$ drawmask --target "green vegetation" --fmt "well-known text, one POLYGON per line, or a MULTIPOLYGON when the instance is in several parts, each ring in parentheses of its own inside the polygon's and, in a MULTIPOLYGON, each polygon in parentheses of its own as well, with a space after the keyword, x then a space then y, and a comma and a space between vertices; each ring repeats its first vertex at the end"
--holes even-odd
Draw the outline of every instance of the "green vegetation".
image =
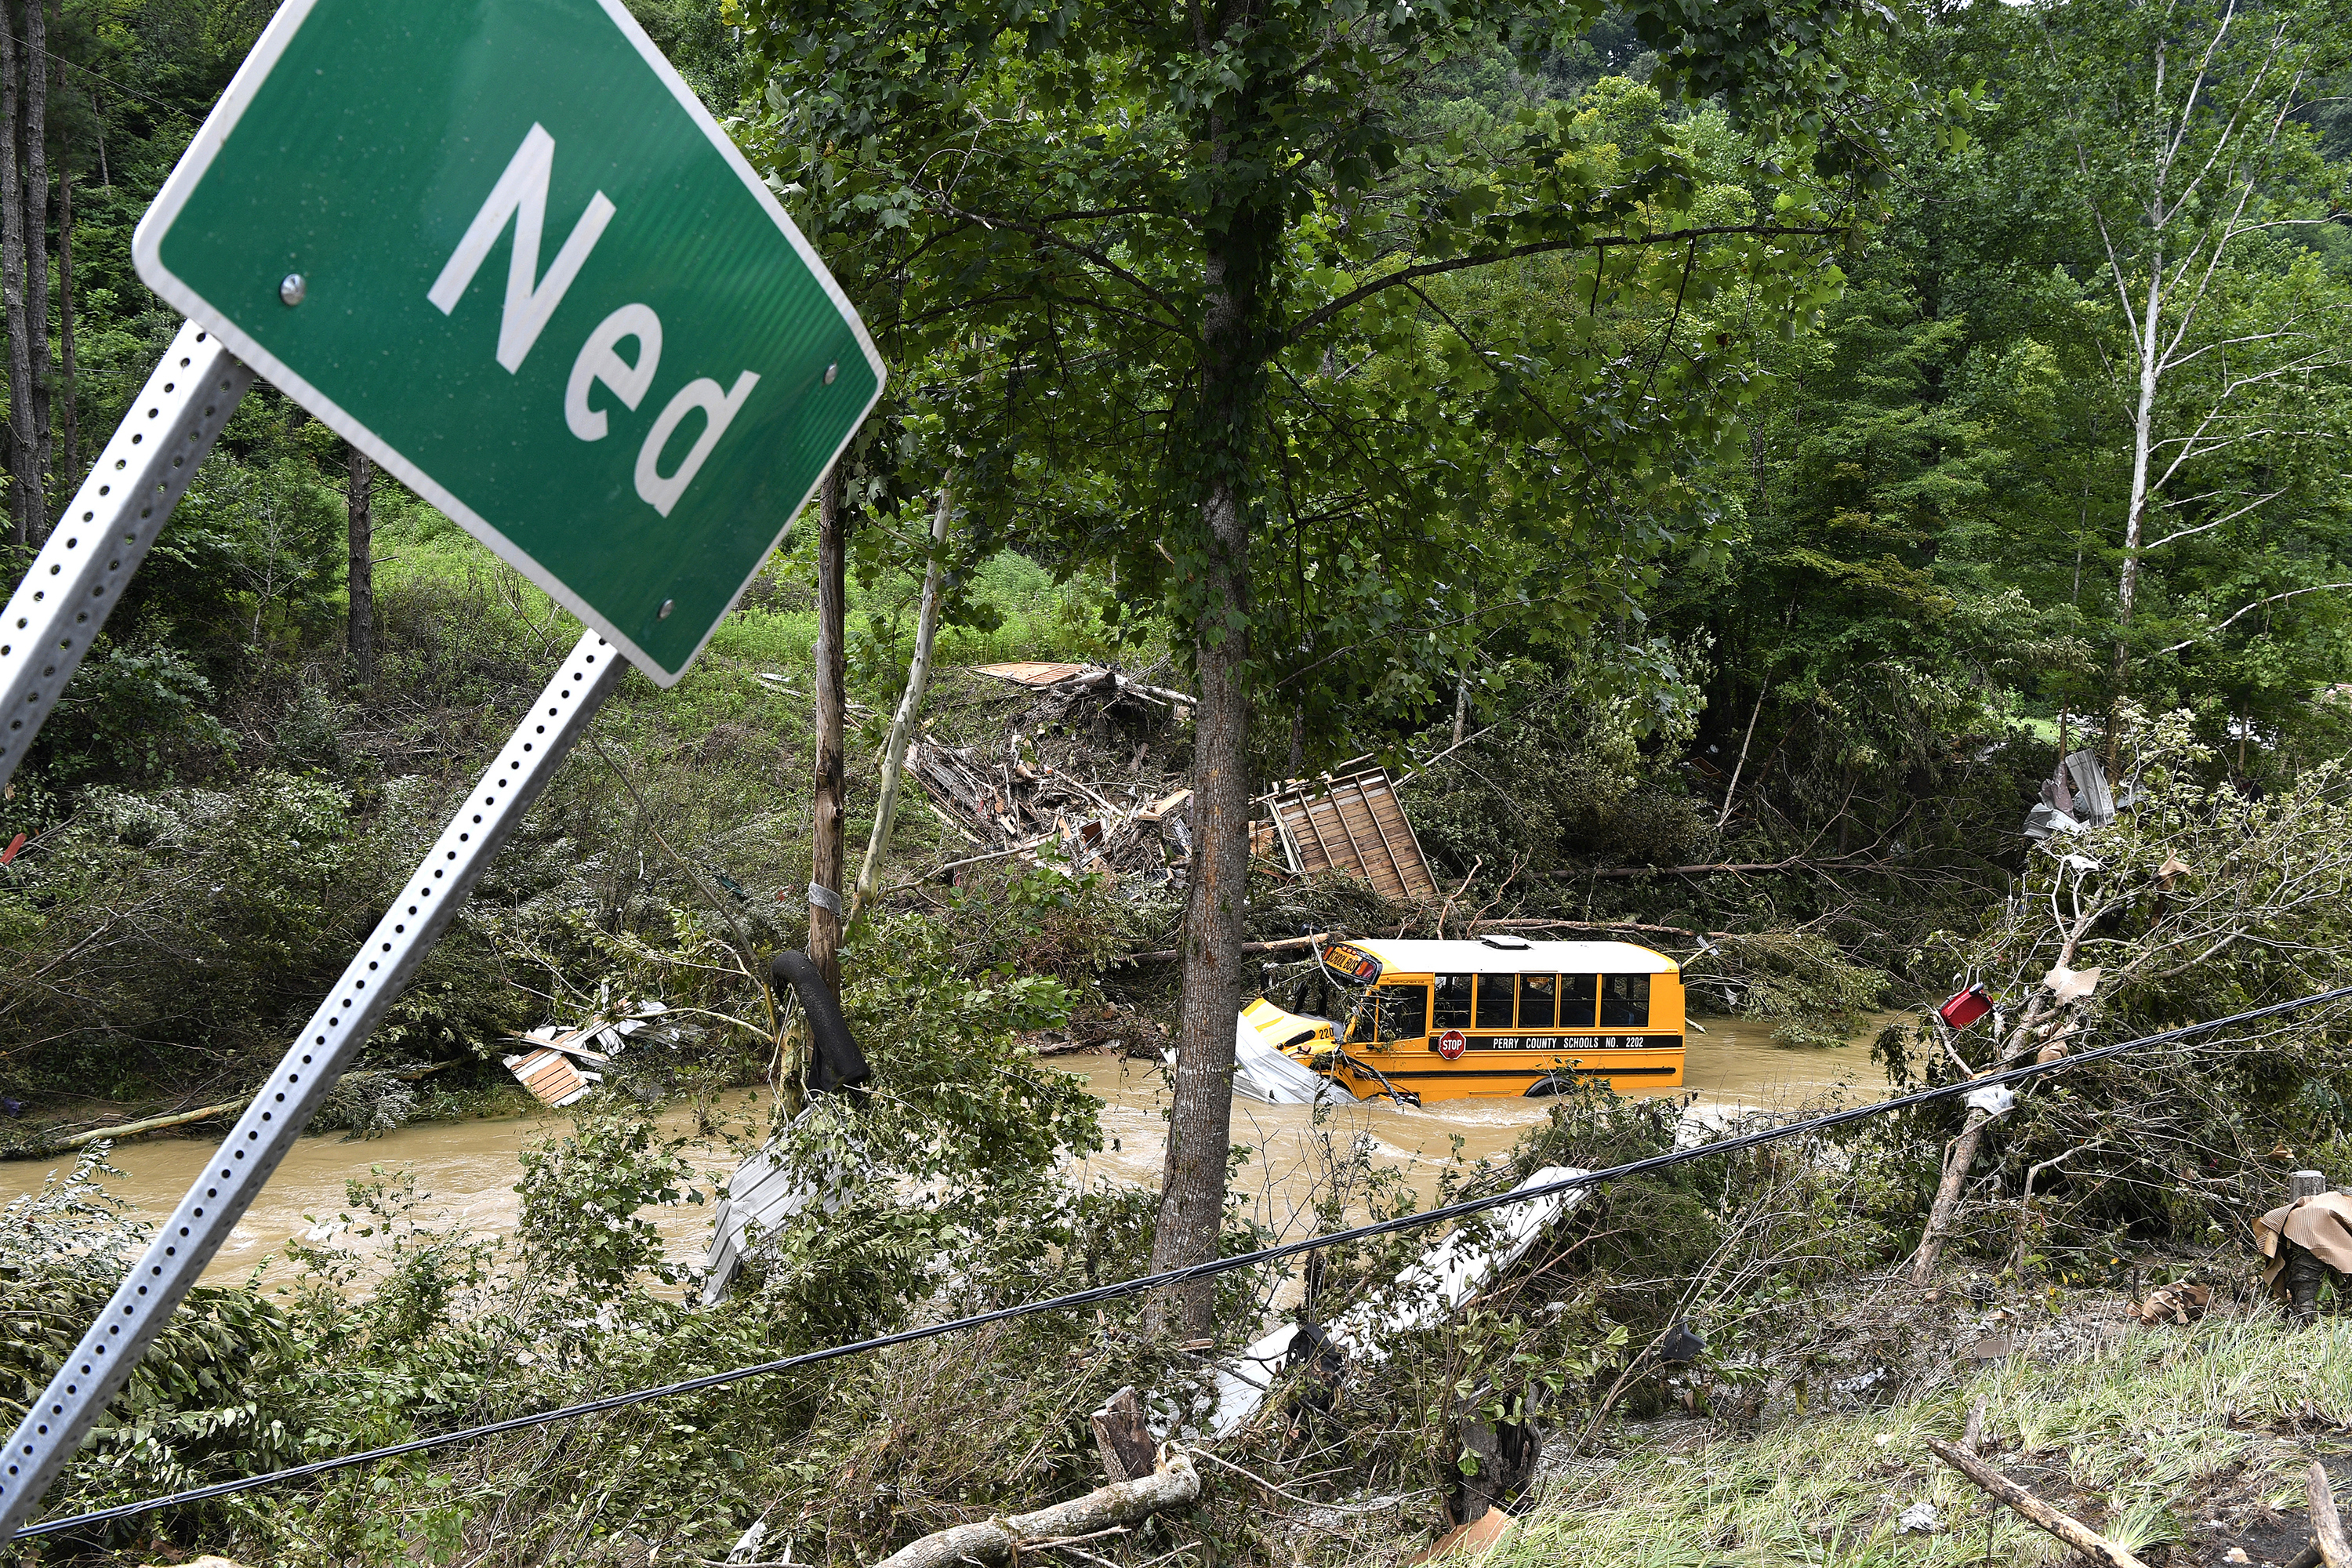
POLYGON ((2083 1344, 2046 1361, 2018 1359, 1870 1410, 1816 1412, 1756 1436, 1691 1433, 1682 1442, 1626 1446, 1609 1466, 1563 1479, 1537 1513, 1486 1561, 1494 1568, 1602 1563, 1664 1568, 1722 1562, 1776 1568, 1834 1563, 1839 1568, 1929 1568, 1983 1562, 2055 1566, 2073 1555, 1927 1454, 1926 1438, 1954 1440, 1979 1400, 1992 1461, 2131 1552, 2233 1540, 2269 1510, 2299 1510, 2309 1460, 2329 1450, 2315 1431, 2342 1422, 2352 1400, 2352 1338, 2340 1321, 2303 1335, 2284 1332, 2273 1319, 2229 1313, 2184 1328, 2075 1321, 2083 1344), (1936 1511, 1934 1530, 1899 1533, 1899 1515, 1922 1501, 1936 1511))
MULTIPOLYGON (((1194 697, 1187 710, 1040 717, 1012 753, 1161 794, 1192 784, 1189 887, 1002 859, 936 875, 971 846, 909 791, 876 905, 845 945, 843 1005, 877 1073, 871 1095, 795 1121, 764 959, 806 940, 817 527, 797 521, 692 673, 667 692, 628 677, 321 1119, 353 1135, 521 1103, 499 1059, 515 1032, 645 997, 671 1007, 678 1048, 635 1054, 516 1170, 523 1217, 505 1244, 421 1222, 415 1171, 375 1171, 268 1279, 194 1297, 48 1506, 79 1509, 459 1426, 1232 1251, 1255 1237, 1223 1109, 1243 942, 1328 929, 1463 935, 1475 918, 1642 924, 1706 1005, 1769 1019, 1786 1047, 1833 1047, 1865 1013, 1985 983, 2000 1012, 1957 1037, 1919 1017, 1874 1043, 1892 1076, 1938 1083, 2352 980, 2352 531, 2339 458, 2352 426, 2350 25, 2336 0, 2148 9, 2113 0, 1919 10, 1785 3, 995 8, 970 0, 630 0, 842 277, 891 360, 891 394, 845 460, 848 839, 863 843, 941 491, 953 498, 929 736, 998 758, 1030 700, 952 667, 1016 658, 1108 661, 1194 697), (1244 823, 1258 789, 1368 752, 1414 773, 1403 797, 1443 888, 1424 908, 1250 865, 1244 823), (708 1311, 646 1217, 707 1187, 701 1148, 770 1142, 823 1192, 708 1311), (1106 1013, 1131 1047, 1180 1047, 1167 1190, 1069 1183, 1104 1135, 1096 1103, 1035 1047, 1106 1013), (2018 827, 2063 752, 2094 751, 2126 803, 2114 821, 2035 846, 2018 827)), ((2306 1163, 2352 1180, 2352 1067, 2342 1011, 2047 1079, 1993 1121, 1945 1105, 1596 1193, 1478 1302, 1328 1385, 1288 1373, 1191 1513, 1086 1549, 1115 1563, 1388 1562, 1425 1542, 1465 1484, 1466 1421, 1536 1423, 1553 1478, 1502 1562, 1911 1563, 2054 1558, 1918 1453, 1985 1396, 1992 1437, 2126 1537, 2185 1546, 2206 1509, 2284 1498, 2306 1430, 2345 1419, 2345 1331, 2284 1337, 2243 1293, 2201 1325, 2106 1332, 2135 1278, 2237 1278, 2245 1224, 2306 1163), (1948 1339, 1993 1302, 2054 1338, 2037 1359, 1948 1375, 1948 1339), (1945 1295, 1899 1279, 1935 1214, 1945 1295), (1671 1366, 1653 1352, 1686 1322, 1707 1349, 1671 1366), (1944 1528, 1897 1536, 1899 1510, 1926 1499, 1944 1528)), ((575 633, 547 597, 267 387, 242 406, 1 805, 0 1083, 9 1146, 250 1090, 575 633), (370 516, 373 612, 354 627, 351 528, 370 516)), ((287 1564, 719 1561, 755 1519, 802 1561, 870 1562, 923 1531, 1077 1493, 1099 1475, 1086 1414, 1123 1382, 1171 1395, 1277 1298, 1325 1323, 1377 1296, 1423 1243, 1401 1237, 1177 1302, 1047 1318, 43 1543, 43 1561, 131 1563, 204 1548, 287 1564)), ((267 18, 244 0, 69 0, 5 18, 48 53, 19 266, 1 443, 18 571, 174 327, 129 268, 130 229, 267 18)), ((0 1222, 0 1413, 23 1409, 141 1241, 97 1154, 0 1222)), ((1670 1148, 1678 1107, 1572 1094, 1497 1167, 1449 1169, 1440 1196, 1670 1148)), ((1373 1149, 1328 1139, 1323 1225, 1418 1202, 1373 1149)))

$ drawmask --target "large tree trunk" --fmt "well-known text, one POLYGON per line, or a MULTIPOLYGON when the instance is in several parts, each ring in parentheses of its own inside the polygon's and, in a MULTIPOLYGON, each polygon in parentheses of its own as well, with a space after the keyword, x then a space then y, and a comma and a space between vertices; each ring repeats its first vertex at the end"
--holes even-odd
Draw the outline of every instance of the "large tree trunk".
POLYGON ((58 252, 62 416, 64 451, 59 491, 70 497, 81 479, 78 427, 78 365, 73 336, 72 190, 73 174, 66 170, 59 176, 58 252))
MULTIPOLYGON (((10 503, 16 542, 31 543, 39 492, 37 438, 33 424, 32 357, 26 307, 26 256, 20 155, 22 99, 19 47, 13 26, 0 26, 0 300, 4 300, 8 358, 10 503)), ((0 21, 7 20, 5 8, 0 8, 0 21)))
MULTIPOLYGON (((1236 1020, 1244 977, 1241 955, 1249 861, 1249 511, 1244 491, 1253 395, 1263 364, 1261 284, 1276 224, 1246 212, 1209 240, 1200 420, 1206 567, 1199 584, 1194 650, 1199 679, 1188 896, 1178 1058, 1151 1266, 1156 1272, 1208 1261, 1216 1255, 1225 1194, 1236 1020)), ((1172 1291, 1176 1325, 1164 1303, 1154 1303, 1154 1325, 1202 1335, 1213 1327, 1214 1280, 1204 1279, 1172 1291)))
POLYGON ((840 987, 839 950, 843 925, 838 910, 845 857, 845 479, 838 460, 823 479, 819 491, 819 533, 816 578, 819 631, 814 651, 815 754, 813 784, 813 887, 825 890, 810 894, 808 953, 837 998, 840 987), (837 902, 833 908, 820 901, 827 893, 837 902))
POLYGON ((46 142, 46 118, 50 65, 46 47, 47 0, 26 0, 23 68, 25 82, 22 136, 26 168, 23 194, 25 206, 26 331, 31 359, 32 432, 37 484, 32 502, 37 510, 28 521, 31 540, 37 543, 47 536, 50 515, 47 484, 52 467, 51 394, 53 379, 49 336, 50 321, 47 247, 50 188, 46 142))
POLYGON ((375 467, 370 456, 354 445, 347 445, 347 471, 348 594, 347 647, 353 683, 373 689, 378 680, 372 564, 372 505, 375 467))
POLYGON ((904 759, 924 697, 940 615, 944 570, 943 547, 950 520, 952 475, 940 487, 930 539, 931 552, 922 588, 916 639, 907 686, 889 732, 873 826, 848 913, 852 921, 875 896, 882 858, 891 834, 903 772, 904 759))

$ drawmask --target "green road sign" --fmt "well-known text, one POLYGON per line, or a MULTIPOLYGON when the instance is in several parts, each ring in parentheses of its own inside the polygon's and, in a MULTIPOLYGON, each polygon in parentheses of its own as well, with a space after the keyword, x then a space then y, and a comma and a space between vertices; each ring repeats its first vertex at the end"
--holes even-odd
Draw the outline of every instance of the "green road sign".
POLYGON ((290 0, 278 14, 136 232, 134 259, 149 286, 593 625, 664 686, 682 674, 880 394, 885 367, 853 309, 758 176, 617 0, 290 0))

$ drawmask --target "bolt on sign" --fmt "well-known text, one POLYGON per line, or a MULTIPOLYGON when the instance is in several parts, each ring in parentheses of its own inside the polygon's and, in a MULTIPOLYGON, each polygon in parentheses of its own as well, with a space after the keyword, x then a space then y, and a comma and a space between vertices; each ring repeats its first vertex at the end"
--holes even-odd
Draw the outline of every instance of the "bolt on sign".
POLYGON ((768 189, 618 0, 478 0, 468 5, 293 0, 279 11, 137 230, 133 257, 149 286, 605 636, 663 686, 682 675, 881 393, 885 367, 855 310, 768 189))

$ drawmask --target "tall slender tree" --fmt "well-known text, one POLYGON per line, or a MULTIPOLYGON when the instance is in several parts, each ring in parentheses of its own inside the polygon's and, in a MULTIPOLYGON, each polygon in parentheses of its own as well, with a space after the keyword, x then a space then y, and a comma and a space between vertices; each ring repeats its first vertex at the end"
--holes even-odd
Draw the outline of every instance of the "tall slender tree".
POLYGON ((818 636, 813 658, 815 740, 812 785, 813 830, 808 952, 829 988, 839 994, 845 837, 845 576, 847 524, 844 468, 852 458, 845 452, 821 481, 818 498, 819 530, 816 574, 818 636))
MULTIPOLYGON (((895 318, 911 333, 1001 322, 1013 333, 993 445, 966 470, 971 504, 1002 518, 1044 502, 1071 519, 1069 545, 1116 556, 1125 598, 1153 593, 1181 628, 1196 686, 1192 833, 1174 1106, 1153 1256, 1162 1268, 1213 1258, 1223 1211, 1252 796, 1251 719, 1265 666, 1297 639, 1259 639, 1251 554, 1276 499, 1270 387, 1304 385, 1333 344, 1417 326, 1430 279, 1538 255, 1586 258, 1581 287, 1715 293, 1732 274, 1755 279, 1761 306, 1782 309, 1835 282, 1813 240, 1829 227, 1802 191, 1766 190, 1767 211, 1693 212, 1697 179, 1686 135, 1662 124, 1631 148, 1570 111, 1531 111, 1490 146, 1414 147, 1399 105, 1425 71, 1466 51, 1516 45, 1528 59, 1555 35, 1591 25, 1599 5, 1478 0, 1450 6, 1365 7, 1349 0, 1209 0, 1138 7, 1083 0, 1047 11, 988 0, 749 0, 746 32, 771 64, 769 153, 810 226, 887 281, 895 318)), ((1863 13, 1839 0, 1642 0, 1631 11, 1675 83, 1819 127, 1818 167, 1851 169, 1855 141, 1824 44, 1863 13)), ((1668 329, 1647 366, 1612 361, 1612 402, 1544 427, 1569 488, 1617 489, 1613 526, 1638 550, 1676 483, 1651 437, 1720 416, 1685 381, 1709 374, 1706 352, 1668 329)), ((1475 387, 1525 442, 1532 421, 1517 363, 1466 338, 1435 379, 1475 387)), ((1457 428, 1416 424, 1393 435, 1406 462, 1456 471, 1486 466, 1457 428)), ((1180 1293, 1184 1328, 1207 1328, 1212 1295, 1206 1281, 1180 1293)), ((1345 387, 1297 395, 1307 418, 1359 395, 1345 387)), ((1381 592, 1409 604, 1427 594, 1424 577, 1381 592)), ((1397 507, 1398 563, 1419 560, 1397 507)), ((1403 397, 1416 421, 1435 393, 1403 397)), ((1467 488, 1426 485, 1463 506, 1467 488)))
POLYGON ((47 0, 23 0, 24 46, 20 60, 23 80, 20 144, 25 166, 23 179, 26 335, 29 351, 35 512, 28 518, 30 539, 37 543, 46 538, 52 511, 48 489, 53 465, 52 392, 54 376, 50 342, 49 235, 52 190, 48 152, 48 88, 53 64, 47 46, 47 0))
POLYGON ((0 6, 0 20, 12 23, 0 28, 0 300, 4 300, 8 360, 8 468, 14 537, 20 545, 37 541, 41 531, 43 486, 37 460, 39 443, 35 422, 34 357, 27 307, 27 265, 24 183, 20 161, 23 135, 22 49, 11 17, 0 6))

